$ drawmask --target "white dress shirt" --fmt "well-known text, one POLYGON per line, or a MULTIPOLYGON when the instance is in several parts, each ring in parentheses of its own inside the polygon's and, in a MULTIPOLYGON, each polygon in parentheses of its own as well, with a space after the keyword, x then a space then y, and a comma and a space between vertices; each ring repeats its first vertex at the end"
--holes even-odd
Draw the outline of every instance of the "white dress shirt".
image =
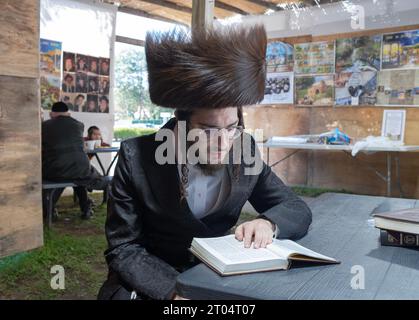
MULTIPOLYGON (((224 203, 230 191, 231 186, 228 172, 227 171, 227 167, 225 166, 209 175, 205 174, 198 165, 187 165, 189 170, 188 177, 188 185, 186 189, 187 193, 186 200, 191 211, 197 219, 201 219, 212 213, 218 208, 220 204, 224 203)), ((278 228, 275 224, 275 230, 273 236, 276 238, 279 232, 278 228)), ((181 165, 178 165, 178 169, 179 177, 181 177, 181 165)))

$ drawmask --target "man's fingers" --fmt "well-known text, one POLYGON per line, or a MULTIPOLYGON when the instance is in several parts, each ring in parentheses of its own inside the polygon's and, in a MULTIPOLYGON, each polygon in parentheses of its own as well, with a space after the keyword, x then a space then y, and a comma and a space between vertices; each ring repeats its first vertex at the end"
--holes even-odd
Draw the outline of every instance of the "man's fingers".
POLYGON ((260 248, 263 240, 263 232, 262 232, 259 230, 255 230, 254 243, 254 248, 256 249, 260 248))
POLYGON ((254 233, 254 228, 253 224, 247 224, 245 225, 244 226, 244 246, 247 248, 249 248, 251 244, 254 233))
POLYGON ((243 224, 242 224, 238 226, 235 231, 235 237, 237 240, 242 241, 243 239, 243 224))

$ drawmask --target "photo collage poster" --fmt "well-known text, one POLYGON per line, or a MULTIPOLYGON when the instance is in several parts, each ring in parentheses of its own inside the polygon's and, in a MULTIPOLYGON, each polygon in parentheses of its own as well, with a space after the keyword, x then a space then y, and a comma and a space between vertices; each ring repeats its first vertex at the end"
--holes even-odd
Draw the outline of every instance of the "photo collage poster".
POLYGON ((268 43, 266 56, 267 66, 267 74, 264 99, 260 104, 293 104, 294 98, 294 75, 293 71, 294 63, 294 49, 292 45, 279 41, 268 43))
POLYGON ((264 100, 261 104, 294 104, 301 106, 419 106, 419 40, 419 29, 395 33, 337 39, 333 41, 294 44, 294 46, 278 41, 268 43, 266 60, 267 64, 267 75, 264 100))
POLYGON ((389 106, 419 106, 419 30, 407 31, 383 35, 382 56, 382 70, 379 74, 378 81, 378 85, 377 104, 389 106))
POLYGON ((110 74, 110 59, 106 58, 89 56, 70 52, 63 52, 63 71, 61 89, 61 100, 68 105, 70 111, 77 112, 100 113, 109 113, 110 74))
POLYGON ((294 70, 296 75, 295 84, 295 96, 296 104, 300 106, 332 106, 334 102, 334 83, 335 61, 335 45, 334 41, 327 41, 323 42, 303 43, 294 45, 295 63, 294 70))
POLYGON ((45 110, 50 110, 53 104, 59 101, 60 97, 61 75, 62 43, 45 39, 40 39, 40 87, 41 107, 45 110))
POLYGON ((381 36, 361 36, 363 37, 346 38, 336 40, 336 65, 335 88, 335 105, 340 106, 376 105, 377 100, 377 74, 380 69, 381 59, 381 36))

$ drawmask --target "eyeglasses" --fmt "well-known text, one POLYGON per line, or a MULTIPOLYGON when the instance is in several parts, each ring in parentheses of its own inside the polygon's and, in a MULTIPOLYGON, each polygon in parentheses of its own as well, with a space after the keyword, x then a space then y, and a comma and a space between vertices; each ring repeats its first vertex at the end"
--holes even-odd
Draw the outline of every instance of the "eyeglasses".
POLYGON ((234 140, 240 137, 242 134, 244 130, 243 126, 231 126, 233 127, 225 128, 205 128, 199 129, 203 132, 201 134, 206 136, 207 139, 210 139, 218 137, 226 137, 230 140, 234 140))

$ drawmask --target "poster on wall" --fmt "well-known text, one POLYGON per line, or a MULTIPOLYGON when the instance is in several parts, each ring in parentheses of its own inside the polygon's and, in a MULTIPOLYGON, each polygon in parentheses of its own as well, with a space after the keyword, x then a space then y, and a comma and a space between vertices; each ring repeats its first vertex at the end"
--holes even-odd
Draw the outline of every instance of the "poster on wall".
POLYGON ((294 100, 294 75, 291 71, 286 73, 268 73, 266 81, 264 101, 263 99, 262 104, 293 104, 294 100))
POLYGON ((335 104, 339 106, 347 106, 370 105, 375 105, 377 98, 377 72, 373 71, 366 71, 362 72, 344 72, 338 73, 335 77, 335 104))
POLYGON ((296 99, 297 105, 304 106, 332 106, 334 102, 334 75, 325 75, 323 76, 304 76, 296 77, 295 81, 296 99))
POLYGON ((269 73, 284 72, 288 72, 293 71, 294 63, 294 50, 293 46, 287 43, 282 42, 278 41, 268 43, 267 48, 266 61, 267 59, 267 72, 269 73))
POLYGON ((59 101, 60 96, 61 78, 61 70, 62 48, 61 42, 53 41, 45 39, 40 39, 40 85, 41 107, 46 110, 50 110, 53 104, 59 101))
POLYGON ((294 70, 296 74, 329 74, 335 72, 335 43, 332 41, 328 42, 320 42, 297 44, 294 47, 294 51, 295 61, 294 70))
POLYGON ((109 113, 110 75, 110 58, 97 57, 68 52, 63 52, 64 59, 63 68, 63 78, 61 86, 62 92, 61 97, 61 101, 65 102, 68 106, 70 111, 76 112, 99 113, 109 113))
POLYGON ((419 69, 419 30, 403 32, 383 35, 382 56, 382 69, 419 69))
POLYGON ((347 72, 374 71, 380 70, 381 58, 381 35, 376 36, 365 36, 352 38, 340 39, 336 40, 336 73, 347 72))
POLYGON ((419 70, 393 70, 389 71, 379 71, 378 80, 377 105, 398 106, 419 106, 419 70))

